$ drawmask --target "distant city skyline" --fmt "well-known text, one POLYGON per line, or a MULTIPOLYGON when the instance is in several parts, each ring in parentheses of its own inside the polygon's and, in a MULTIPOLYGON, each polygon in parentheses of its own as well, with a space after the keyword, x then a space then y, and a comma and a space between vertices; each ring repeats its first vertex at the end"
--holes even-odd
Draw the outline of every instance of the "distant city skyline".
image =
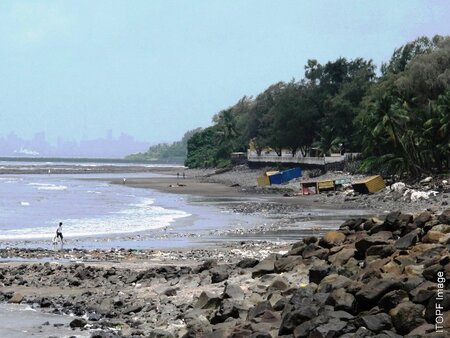
POLYGON ((420 36, 446 35, 450 34, 450 2, 421 0, 399 1, 382 0, 378 1, 351 0, 339 1, 254 0, 242 1, 203 0, 195 1, 137 0, 132 2, 115 0, 77 1, 51 0, 1 0, 0 8, 0 138, 13 132, 21 139, 32 139, 37 132, 44 131, 48 142, 54 144, 58 138, 77 141, 104 137, 105 130, 112 130, 115 136, 123 133, 152 144, 179 140, 187 130, 210 126, 213 115, 231 106, 244 96, 254 96, 276 82, 303 78, 307 59, 317 59, 321 64, 342 57, 371 59, 378 67, 389 59, 395 49, 420 36))
POLYGON ((133 153, 146 151, 151 143, 137 140, 132 136, 122 133, 115 138, 111 130, 108 130, 104 137, 90 139, 74 140, 69 140, 59 137, 56 143, 49 142, 46 137, 45 132, 39 132, 29 139, 22 138, 12 132, 5 136, 0 136, 0 156, 11 157, 77 157, 120 158, 133 153))

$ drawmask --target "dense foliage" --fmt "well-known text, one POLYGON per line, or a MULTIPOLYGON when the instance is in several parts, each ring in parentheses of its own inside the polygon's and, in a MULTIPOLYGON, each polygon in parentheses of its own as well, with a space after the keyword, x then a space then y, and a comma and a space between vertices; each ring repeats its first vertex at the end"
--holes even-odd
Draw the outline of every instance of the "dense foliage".
POLYGON ((149 148, 146 152, 140 153, 132 154, 126 157, 127 160, 147 161, 152 160, 164 161, 173 162, 178 162, 182 163, 186 159, 187 153, 187 144, 189 139, 195 134, 201 130, 200 128, 186 132, 180 141, 174 142, 170 144, 168 143, 162 143, 151 146, 149 148))
POLYGON ((338 149, 338 144, 344 144, 347 151, 362 152, 364 158, 362 170, 382 173, 411 174, 416 177, 424 173, 448 170, 450 153, 449 137, 450 93, 450 37, 436 36, 432 39, 422 37, 395 50, 389 62, 382 65, 380 76, 376 76, 376 69, 371 60, 338 58, 323 65, 314 60, 308 60, 304 79, 287 83, 281 82, 272 85, 254 98, 245 96, 238 103, 214 116, 212 126, 196 133, 188 142, 187 166, 194 167, 223 166, 229 163, 230 153, 236 151, 246 151, 250 141, 259 153, 268 146, 281 156, 281 149, 289 149, 294 156, 298 151, 307 156, 313 148, 322 155, 338 149))

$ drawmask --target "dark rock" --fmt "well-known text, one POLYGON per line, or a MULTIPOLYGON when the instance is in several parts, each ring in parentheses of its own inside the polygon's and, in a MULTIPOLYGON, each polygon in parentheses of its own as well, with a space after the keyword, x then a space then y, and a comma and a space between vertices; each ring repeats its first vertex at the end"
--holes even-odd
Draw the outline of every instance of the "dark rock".
POLYGON ((361 239, 355 242, 355 247, 360 257, 365 257, 367 249, 375 245, 386 245, 390 243, 387 240, 381 239, 377 237, 373 236, 369 236, 361 239))
POLYGON ((436 304, 439 304, 440 307, 442 307, 441 311, 445 311, 450 310, 450 290, 446 290, 443 292, 442 299, 437 300, 435 297, 436 295, 436 289, 434 294, 429 300, 425 310, 425 319, 429 322, 435 322, 436 314, 436 304))
POLYGON ((436 290, 432 290, 420 289, 413 298, 412 300, 414 303, 425 304, 430 298, 436 294, 436 290))
POLYGON ((442 271, 442 266, 439 264, 434 264, 424 269, 422 274, 424 278, 430 281, 436 281, 437 279, 437 273, 440 271, 442 271))
POLYGON ((274 262, 274 271, 277 273, 289 272, 293 270, 303 262, 303 261, 302 257, 296 256, 286 256, 288 257, 283 257, 279 259, 274 262))
POLYGON ((394 290, 387 293, 382 297, 378 303, 378 306, 386 311, 388 311, 393 308, 397 306, 400 303, 405 300, 409 300, 407 292, 403 290, 394 290))
POLYGON ((354 313, 356 306, 356 302, 355 297, 351 294, 346 292, 344 288, 340 288, 335 290, 331 293, 326 301, 326 304, 329 305, 333 306, 336 310, 341 310, 346 311, 352 313, 354 313))
POLYGON ((229 299, 225 299, 220 305, 219 309, 211 319, 211 324, 215 325, 215 324, 224 322, 225 321, 230 318, 239 318, 239 310, 233 302, 233 301, 229 299))
POLYGON ((305 259, 311 258, 312 257, 316 257, 320 259, 326 259, 329 253, 329 250, 321 247, 314 244, 310 244, 305 247, 305 248, 302 253, 302 257, 305 259))
POLYGON ((175 338, 171 333, 163 330, 158 329, 154 329, 148 334, 148 338, 175 338))
POLYGON ((395 230, 395 228, 398 224, 399 226, 402 219, 402 213, 399 211, 394 211, 389 213, 388 213, 385 218, 384 224, 394 228, 393 230, 395 230))
POLYGON ((282 319, 279 331, 279 335, 284 335, 292 333, 295 328, 299 325, 313 318, 318 315, 318 308, 312 305, 305 305, 297 310, 290 312, 286 313, 282 319))
POLYGON ((234 284, 227 284, 224 290, 223 297, 226 298, 236 299, 240 300, 244 299, 244 293, 243 291, 238 285, 234 284))
POLYGON ((356 250, 352 248, 344 248, 335 254, 328 257, 328 260, 332 265, 337 266, 341 266, 347 263, 350 258, 354 257, 356 250))
POLYGON ((366 222, 366 219, 360 218, 356 219, 352 219, 346 220, 342 225, 341 223, 340 229, 343 229, 347 228, 351 230, 361 230, 360 227, 362 224, 366 222))
POLYGON ((323 278, 318 287, 318 292, 330 292, 335 289, 344 288, 351 284, 351 280, 347 277, 335 274, 331 274, 323 278))
POLYGON ((123 310, 123 314, 138 313, 144 308, 143 304, 134 304, 127 307, 123 310))
POLYGON ((288 302, 289 304, 289 301, 285 298, 281 298, 273 305, 273 309, 276 311, 282 311, 285 307, 288 302))
POLYGON ((336 319, 331 319, 331 320, 324 324, 320 325, 313 330, 310 336, 311 337, 323 338, 334 337, 338 337, 343 333, 343 329, 346 327, 347 323, 343 321, 336 319))
POLYGON ((289 288, 289 282, 287 281, 282 277, 276 277, 269 286, 268 289, 270 291, 274 291, 276 290, 283 291, 289 288))
POLYGON ((194 306, 195 308, 204 309, 213 308, 217 307, 220 303, 221 301, 220 297, 217 296, 209 292, 205 291, 203 291, 200 295, 195 305, 194 306))
POLYGON ((378 256, 381 258, 385 258, 392 255, 395 251, 395 250, 394 246, 390 245, 376 245, 369 247, 366 252, 366 256, 378 256))
POLYGON ((264 332, 256 332, 252 334, 248 337, 251 338, 272 338, 272 335, 270 333, 264 332))
MULTIPOLYGON (((303 243, 306 244, 310 244, 317 243, 318 239, 316 236, 308 236, 303 239, 303 243)), ((297 243, 295 243, 292 248, 295 248, 297 243)))
POLYGON ((248 315, 248 319, 251 320, 254 318, 259 317, 264 314, 265 311, 268 310, 272 310, 272 307, 269 301, 262 301, 264 302, 260 302, 253 307, 254 308, 249 309, 248 315))
POLYGON ((402 338, 404 337, 392 331, 386 330, 385 330, 380 333, 372 337, 375 338, 402 338))
POLYGON ((229 275, 225 268, 223 267, 219 268, 215 268, 212 270, 211 271, 211 281, 214 285, 214 283, 219 283, 223 281, 228 279, 229 275))
POLYGON ((450 224, 450 208, 446 209, 439 215, 438 220, 441 223, 446 224, 450 224))
POLYGON ((88 320, 91 321, 99 321, 102 317, 101 315, 94 312, 95 313, 90 313, 88 317, 88 320))
POLYGON ((275 268, 274 265, 275 260, 267 258, 266 259, 262 261, 253 268, 252 274, 252 278, 254 278, 262 276, 266 274, 273 273, 275 268))
POLYGON ((303 252, 307 245, 303 242, 297 242, 292 246, 291 250, 288 251, 287 255, 290 256, 297 256, 302 255, 303 252))
POLYGON ((358 309, 366 309, 370 308, 374 305, 380 300, 382 296, 391 291, 401 288, 401 284, 399 281, 392 279, 383 279, 379 280, 377 279, 373 279, 367 284, 358 292, 356 294, 357 305, 358 309))
POLYGON ((330 273, 331 267, 323 261, 321 261, 321 264, 316 264, 312 266, 309 270, 308 275, 309 273, 309 282, 312 283, 319 284, 322 279, 330 273))
POLYGON ((434 325, 430 324, 422 324, 410 332, 406 337, 411 338, 420 338, 424 337, 431 338, 437 338, 440 336, 436 336, 436 330, 434 325))
POLYGON ((418 227, 422 227, 430 220, 432 216, 430 212, 426 211, 425 211, 420 214, 414 219, 414 224, 418 226, 418 227))
POLYGON ((217 266, 217 261, 213 259, 209 259, 209 260, 204 261, 201 265, 197 267, 196 271, 197 273, 201 273, 203 271, 212 269, 212 268, 217 266))
POLYGON ((87 325, 87 321, 85 319, 81 318, 76 318, 72 320, 69 325, 72 328, 83 328, 87 325))
POLYGON ((392 328, 393 327, 392 323, 391 318, 388 314, 384 313, 378 313, 380 314, 362 316, 359 321, 362 326, 364 326, 371 331, 378 333, 384 330, 388 330, 392 328))
POLYGON ((237 263, 237 267, 244 268, 252 268, 256 266, 259 262, 259 260, 252 258, 245 258, 243 259, 237 263))
POLYGON ((406 335, 415 328, 425 323, 422 313, 424 309, 424 306, 419 304, 415 304, 409 301, 401 303, 394 308, 389 311, 392 321, 397 332, 401 334, 406 335))

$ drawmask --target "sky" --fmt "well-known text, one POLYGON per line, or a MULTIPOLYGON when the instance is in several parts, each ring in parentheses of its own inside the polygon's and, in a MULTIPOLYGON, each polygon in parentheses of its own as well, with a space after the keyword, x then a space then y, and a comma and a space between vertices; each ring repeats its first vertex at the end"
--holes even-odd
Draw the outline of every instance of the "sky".
POLYGON ((143 141, 153 143, 178 140, 189 129, 209 126, 213 115, 234 104, 242 97, 256 95, 275 82, 303 78, 307 59, 316 59, 322 63, 341 57, 351 59, 362 57, 373 60, 378 66, 389 59, 394 49, 420 36, 446 35, 450 34, 450 1, 426 0, 371 1, 367 0, 290 1, 248 0, 133 0, 66 0, 62 1, 28 0, 14 1, 0 0, 0 137, 13 132, 20 137, 31 138, 37 132, 44 132, 48 140, 55 142, 58 137, 68 140, 88 139, 105 136, 110 129, 115 137, 123 132, 143 141))

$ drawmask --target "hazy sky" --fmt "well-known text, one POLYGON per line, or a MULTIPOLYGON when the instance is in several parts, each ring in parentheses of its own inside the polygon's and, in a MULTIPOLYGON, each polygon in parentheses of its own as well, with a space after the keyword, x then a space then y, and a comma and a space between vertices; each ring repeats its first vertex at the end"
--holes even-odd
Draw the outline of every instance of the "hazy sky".
POLYGON ((232 0, 162 1, 68 0, 63 1, 23 0, 14 1, 0 0, 0 137, 12 131, 22 137, 30 138, 35 132, 44 131, 52 142, 59 136, 74 140, 104 136, 110 128, 116 137, 121 131, 148 142, 172 141, 181 137, 186 130, 210 125, 213 114, 232 105, 243 95, 256 95, 274 82, 303 78, 306 60, 313 57, 323 63, 343 56, 348 58, 363 57, 373 59, 377 65, 388 60, 394 49, 419 36, 450 33, 450 1, 427 0, 381 1, 357 0, 299 1, 232 0))

